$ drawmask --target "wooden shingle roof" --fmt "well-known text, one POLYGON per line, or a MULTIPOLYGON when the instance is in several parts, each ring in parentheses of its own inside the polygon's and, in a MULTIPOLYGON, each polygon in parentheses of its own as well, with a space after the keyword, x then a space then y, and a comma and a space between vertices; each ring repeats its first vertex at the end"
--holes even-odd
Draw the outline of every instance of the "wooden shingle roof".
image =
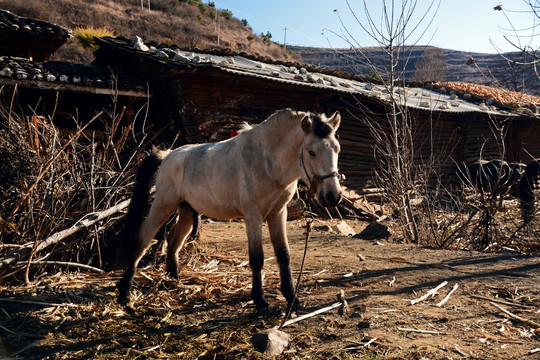
POLYGON ((47 22, 35 19, 27 18, 18 16, 6 10, 0 10, 0 55, 6 55, 30 58, 34 60, 42 61, 46 59, 55 52, 58 48, 64 44, 71 35, 69 31, 60 26, 47 22))

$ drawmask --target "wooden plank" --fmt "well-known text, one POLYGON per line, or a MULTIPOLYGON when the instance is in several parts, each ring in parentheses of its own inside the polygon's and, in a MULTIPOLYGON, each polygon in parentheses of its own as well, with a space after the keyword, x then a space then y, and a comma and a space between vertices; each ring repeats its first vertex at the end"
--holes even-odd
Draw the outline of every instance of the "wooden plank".
POLYGON ((124 90, 108 88, 101 88, 67 83, 32 80, 11 79, 11 78, 0 77, 0 85, 15 86, 44 90, 61 91, 65 91, 90 94, 114 95, 144 98, 148 97, 147 91, 135 90, 124 90))

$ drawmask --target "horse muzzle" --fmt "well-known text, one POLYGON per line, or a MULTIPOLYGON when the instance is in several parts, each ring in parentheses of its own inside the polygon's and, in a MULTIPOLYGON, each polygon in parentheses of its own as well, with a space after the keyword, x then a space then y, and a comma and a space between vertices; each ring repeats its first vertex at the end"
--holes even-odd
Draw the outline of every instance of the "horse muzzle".
POLYGON ((342 193, 340 183, 344 181, 345 176, 335 171, 335 172, 322 176, 318 175, 314 175, 311 184, 309 191, 310 194, 313 195, 317 192, 317 200, 322 206, 327 207, 333 207, 337 206, 340 202, 342 198, 342 193), (325 187, 324 180, 333 178, 337 178, 338 181, 332 182, 325 187))
POLYGON ((339 191, 331 191, 331 190, 326 192, 322 191, 319 192, 317 197, 318 201, 322 206, 327 207, 334 207, 338 205, 341 201, 342 199, 342 193, 340 188, 339 191))

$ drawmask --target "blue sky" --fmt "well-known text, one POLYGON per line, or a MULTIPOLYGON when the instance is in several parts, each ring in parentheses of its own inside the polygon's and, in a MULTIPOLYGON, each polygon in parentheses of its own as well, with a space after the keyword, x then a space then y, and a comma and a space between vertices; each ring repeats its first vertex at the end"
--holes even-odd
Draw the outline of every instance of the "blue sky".
MULTIPOLYGON (((372 46, 377 45, 358 25, 353 12, 362 24, 367 24, 364 15, 364 0, 349 0, 350 8, 345 0, 287 0, 262 1, 244 0, 215 0, 216 8, 229 9, 238 19, 246 19, 256 34, 271 32, 273 41, 283 44, 286 30, 286 44, 294 45, 341 48, 350 46, 351 40, 345 41, 335 34, 344 34, 347 30, 353 37, 353 43, 362 46, 372 46)), ((420 45, 431 45, 447 49, 488 53, 515 51, 515 48, 502 36, 507 35, 515 41, 514 33, 511 29, 511 24, 518 30, 531 27, 535 22, 528 6, 521 0, 442 0, 433 22, 423 37, 420 36, 426 25, 412 34, 408 45, 416 41, 420 45), (501 4, 504 11, 496 11, 492 8, 501 4)), ((383 0, 366 0, 369 11, 374 19, 380 19, 383 0)), ((529 42, 531 29, 520 33, 522 44, 532 45, 536 50, 540 35, 534 44, 529 42)), ((418 0, 415 14, 420 15, 425 12, 431 1, 425 0, 418 0)), ((413 19, 410 26, 419 22, 413 19)), ((401 0, 396 0, 395 4, 400 4, 401 0)))

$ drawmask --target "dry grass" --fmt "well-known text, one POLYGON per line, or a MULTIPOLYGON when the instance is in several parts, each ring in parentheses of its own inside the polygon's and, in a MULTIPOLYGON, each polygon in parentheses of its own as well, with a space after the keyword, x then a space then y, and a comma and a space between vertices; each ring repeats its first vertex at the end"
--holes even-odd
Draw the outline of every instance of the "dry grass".
POLYGON ((95 28, 91 26, 87 26, 83 27, 76 27, 74 31, 73 30, 73 35, 79 42, 84 48, 90 48, 95 49, 96 45, 95 38, 97 37, 114 36, 114 33, 110 31, 105 27, 95 28))
MULTIPOLYGON (((538 323, 537 309, 540 298, 537 260, 529 256, 460 252, 407 246, 381 240, 383 245, 321 231, 313 231, 299 297, 310 312, 336 302, 336 295, 343 289, 348 297, 358 296, 349 302, 349 311, 341 316, 336 309, 283 328, 291 337, 290 345, 279 359, 438 359, 461 358, 455 347, 477 358, 506 359, 511 354, 519 359, 540 345, 538 331, 516 320, 508 319, 488 303, 497 300, 504 308, 538 323), (450 286, 441 289, 435 296, 413 306, 405 300, 418 298, 444 280, 460 286, 445 306, 435 306, 449 291, 450 286), (435 334, 404 332, 400 328, 427 330, 435 334), (366 260, 358 261, 359 252, 366 260)), ((124 308, 115 302, 115 285, 120 272, 104 273, 52 271, 28 286, 2 286, 0 329, 11 352, 28 359, 271 359, 254 350, 250 340, 253 334, 280 324, 287 304, 279 291, 279 272, 274 258, 265 263, 265 290, 275 316, 267 318, 257 318, 249 295, 251 275, 248 265, 244 223, 240 222, 204 222, 202 243, 192 252, 181 253, 182 265, 179 282, 168 278, 159 265, 142 266, 136 277, 137 285, 132 291, 133 307, 124 308)), ((298 270, 304 235, 301 221, 288 223, 294 271, 298 270)), ((154 259, 163 264, 163 252, 157 251, 154 259)), ((270 257, 270 244, 264 244, 270 257)), ((149 256, 146 263, 155 261, 149 256)))
POLYGON ((540 104, 540 97, 505 89, 491 87, 484 85, 479 85, 461 82, 436 82, 435 86, 444 86, 450 91, 454 90, 480 97, 486 99, 492 99, 501 104, 513 107, 517 107, 529 104, 540 104))

